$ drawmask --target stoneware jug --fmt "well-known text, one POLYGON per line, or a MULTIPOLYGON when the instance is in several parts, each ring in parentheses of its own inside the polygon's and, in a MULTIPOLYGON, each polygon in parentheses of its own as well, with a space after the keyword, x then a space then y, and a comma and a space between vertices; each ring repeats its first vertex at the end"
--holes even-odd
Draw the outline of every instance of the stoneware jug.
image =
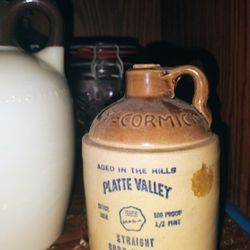
POLYGON ((23 250, 43 250, 50 246, 60 234, 64 223, 71 187, 73 164, 73 128, 72 105, 70 94, 63 72, 63 64, 64 50, 62 44, 62 28, 60 15, 50 0, 16 0, 0 8, 0 249, 23 250), (15 23, 24 12, 33 9, 41 10, 50 20, 51 29, 48 46, 36 54, 31 55, 27 54, 15 45, 15 23))
POLYGON ((217 225, 218 197, 219 193, 218 180, 219 149, 217 136, 210 131, 211 116, 207 107, 208 89, 208 82, 203 72, 192 66, 182 66, 170 69, 161 67, 157 65, 135 65, 133 69, 126 72, 126 92, 125 97, 101 112, 95 119, 88 134, 83 137, 83 144, 84 178, 90 245, 91 250, 113 250, 117 249, 128 250, 152 249, 157 250, 215 250, 217 243, 217 225), (186 74, 193 76, 195 88, 192 105, 173 97, 176 83, 181 76, 186 74))

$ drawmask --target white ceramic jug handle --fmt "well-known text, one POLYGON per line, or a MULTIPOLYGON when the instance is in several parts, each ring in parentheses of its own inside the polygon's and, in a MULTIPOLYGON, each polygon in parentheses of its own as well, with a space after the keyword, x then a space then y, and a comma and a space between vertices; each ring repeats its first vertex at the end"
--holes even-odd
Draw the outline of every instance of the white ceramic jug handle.
POLYGON ((173 96, 171 97, 174 97, 174 87, 177 82, 182 75, 189 75, 193 78, 194 82, 194 94, 192 102, 193 105, 198 112, 202 114, 210 126, 211 126, 212 120, 212 116, 210 111, 207 105, 208 96, 209 92, 209 86, 208 81, 204 73, 199 69, 198 68, 191 65, 183 65, 185 66, 181 66, 174 68, 170 68, 165 71, 168 71, 164 73, 164 78, 168 78, 172 86, 172 90, 173 96))
POLYGON ((63 31, 62 18, 60 13, 53 1, 47 0, 14 0, 8 5, 6 22, 4 35, 6 41, 9 41, 9 45, 14 43, 15 39, 15 24, 18 19, 25 11, 30 10, 38 10, 42 12, 48 19, 50 24, 50 31, 47 46, 43 49, 34 55, 48 64, 56 70, 63 74, 64 51, 63 46, 63 31))

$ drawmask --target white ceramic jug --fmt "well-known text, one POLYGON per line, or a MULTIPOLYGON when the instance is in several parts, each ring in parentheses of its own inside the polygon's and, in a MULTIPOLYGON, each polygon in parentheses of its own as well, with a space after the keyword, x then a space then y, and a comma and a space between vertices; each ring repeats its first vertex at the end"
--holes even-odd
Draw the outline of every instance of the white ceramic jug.
POLYGON ((61 233, 63 227, 70 194, 72 178, 74 147, 73 114, 70 93, 63 72, 63 65, 64 49, 62 45, 62 28, 60 14, 52 3, 47 0, 16 0, 5 6, 0 6, 0 145, 0 250, 40 250, 45 249, 51 245, 61 233), (38 9, 48 16, 51 26, 51 32, 47 47, 34 55, 29 55, 14 45, 15 35, 14 28, 17 18, 26 11, 32 9, 38 9))

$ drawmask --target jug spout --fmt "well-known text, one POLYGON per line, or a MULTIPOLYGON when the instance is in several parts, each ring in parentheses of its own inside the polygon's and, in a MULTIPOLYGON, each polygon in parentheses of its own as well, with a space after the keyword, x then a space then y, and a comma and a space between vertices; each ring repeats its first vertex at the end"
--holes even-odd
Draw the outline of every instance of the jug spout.
POLYGON ((60 13, 56 6, 51 1, 47 0, 15 0, 10 3, 0 2, 0 46, 15 46, 16 43, 15 38, 15 25, 18 19, 21 18, 22 14, 29 10, 38 10, 45 14, 49 19, 51 31, 50 32, 47 47, 37 53, 37 54, 34 56, 47 64, 57 71, 58 73, 63 74, 64 70, 64 58, 63 35, 62 18, 60 13))
POLYGON ((47 47, 40 51, 35 54, 35 57, 44 62, 51 67, 60 74, 63 75, 64 73, 64 50, 63 46, 49 46, 51 47, 47 47))
POLYGON ((166 93, 166 86, 165 81, 161 79, 162 69, 160 65, 154 64, 137 64, 133 66, 133 70, 129 70, 126 75, 127 82, 126 95, 128 96, 147 97, 151 97, 165 95, 166 93))

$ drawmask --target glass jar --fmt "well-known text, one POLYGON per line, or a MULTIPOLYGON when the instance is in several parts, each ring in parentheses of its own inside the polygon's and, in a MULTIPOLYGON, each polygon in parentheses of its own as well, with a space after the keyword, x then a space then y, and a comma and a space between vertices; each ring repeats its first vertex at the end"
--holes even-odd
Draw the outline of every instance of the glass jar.
POLYGON ((88 132, 90 126, 95 116, 104 108, 121 98, 124 94, 124 83, 123 78, 125 70, 129 69, 136 61, 140 61, 139 56, 139 49, 140 47, 136 39, 130 38, 98 37, 90 37, 86 38, 76 38, 70 48, 70 56, 69 60, 70 64, 68 68, 67 75, 74 99, 76 126, 76 146, 81 152, 81 139, 84 134, 88 132))
POLYGON ((73 84, 72 88, 75 101, 75 107, 77 126, 82 134, 87 132, 94 117, 106 106, 117 100, 122 96, 123 88, 122 78, 123 76, 123 63, 119 56, 119 47, 116 45, 97 45, 95 46, 89 46, 77 51, 75 55, 80 55, 90 59, 90 55, 92 57, 91 61, 79 62, 73 66, 73 84))

